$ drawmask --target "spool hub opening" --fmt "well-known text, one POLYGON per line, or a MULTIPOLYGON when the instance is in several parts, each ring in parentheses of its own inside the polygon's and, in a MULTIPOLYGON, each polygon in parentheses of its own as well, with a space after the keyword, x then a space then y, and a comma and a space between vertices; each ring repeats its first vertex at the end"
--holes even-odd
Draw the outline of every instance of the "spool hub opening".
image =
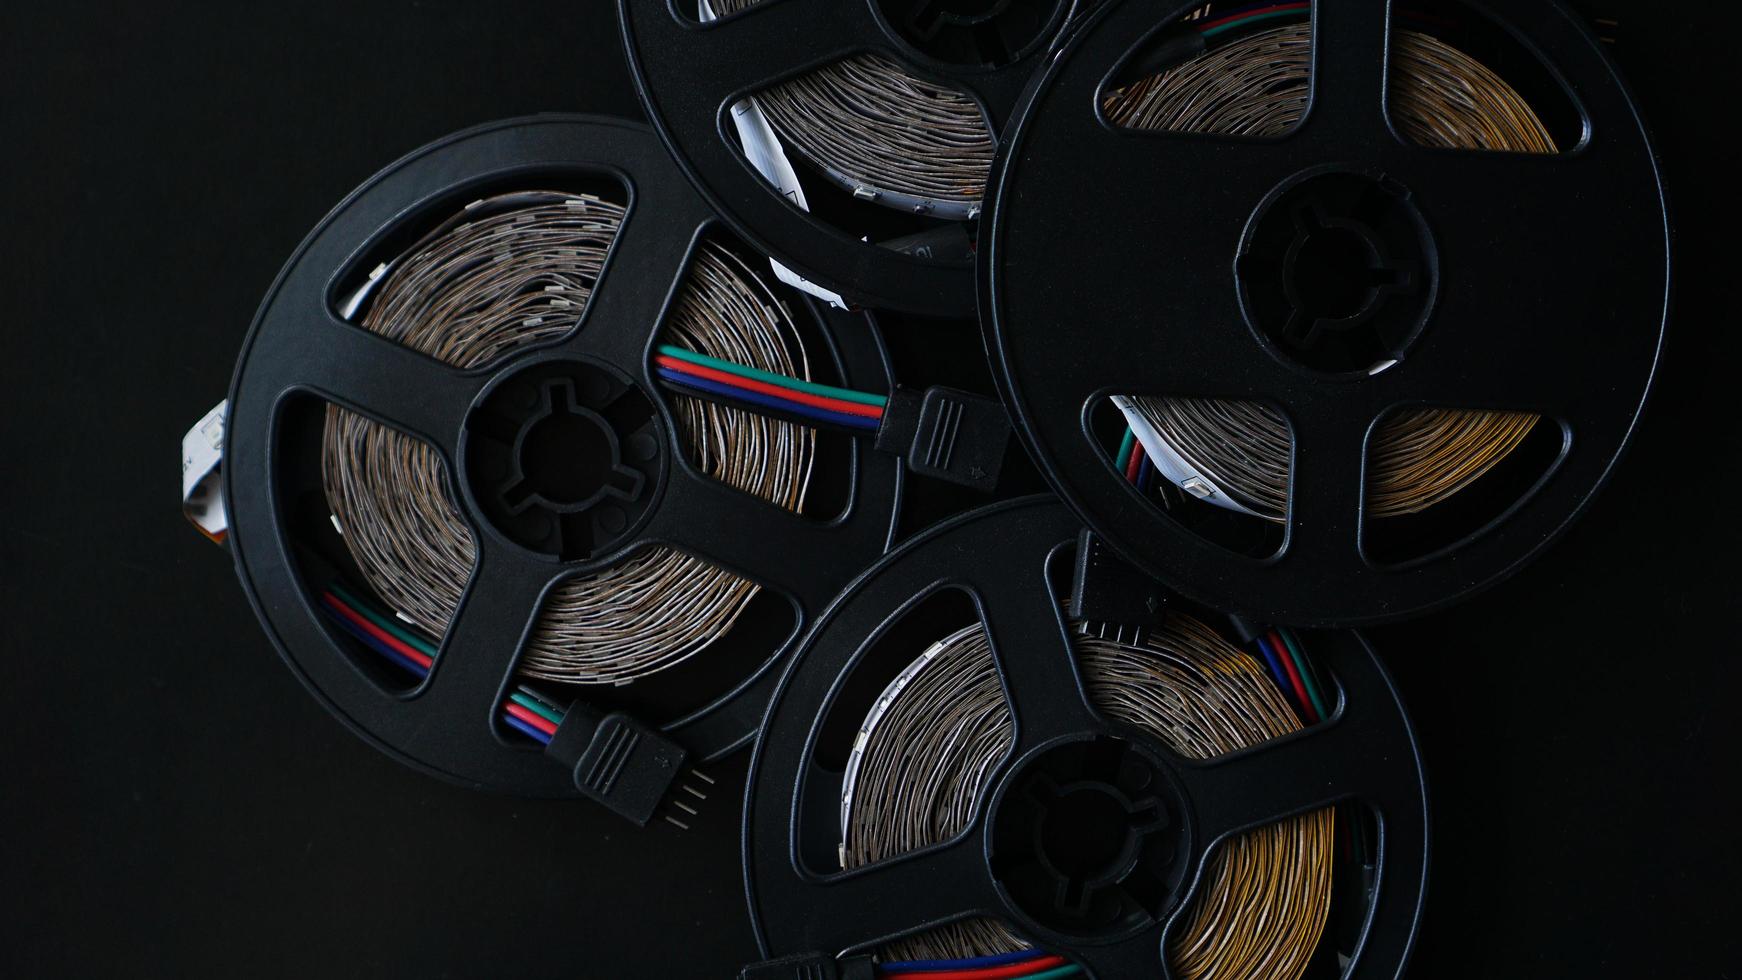
POLYGON ((1251 223, 1235 265, 1241 304, 1251 327, 1269 347, 1287 359, 1319 372, 1336 375, 1374 373, 1403 358, 1419 335, 1431 303, 1436 262, 1432 240, 1406 189, 1392 181, 1353 173, 1322 173, 1295 181, 1270 196, 1251 223))
POLYGON ((1065 935, 1095 937, 1117 936, 1152 923, 1173 901, 1186 862, 1179 859, 1185 846, 1186 812, 1172 780, 1157 757, 1124 738, 1101 736, 1045 749, 1018 766, 1003 794, 993 818, 992 870, 1013 907, 1025 917, 1065 935))
POLYGON ((661 463, 661 431, 652 402, 629 380, 602 366, 580 361, 543 362, 509 374, 490 389, 468 416, 463 451, 473 496, 496 529, 510 539, 534 551, 567 560, 581 560, 608 551, 645 517, 654 497, 661 463))

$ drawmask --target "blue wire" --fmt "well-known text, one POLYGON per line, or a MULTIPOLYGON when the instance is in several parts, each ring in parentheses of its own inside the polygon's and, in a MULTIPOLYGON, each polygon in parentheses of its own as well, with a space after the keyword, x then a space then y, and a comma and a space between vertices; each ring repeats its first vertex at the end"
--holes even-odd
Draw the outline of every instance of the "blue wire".
POLYGON ((542 743, 547 745, 552 741, 552 737, 533 726, 511 715, 504 713, 503 720, 513 727, 542 743))
POLYGON ((1025 950, 973 958, 946 960, 924 960, 889 962, 879 964, 879 968, 887 972, 939 971, 990 967, 1024 962, 1050 955, 1041 950, 1025 950))
POLYGON ((1286 695, 1291 695, 1291 689, 1282 665, 1266 642, 1264 637, 1257 637, 1257 644, 1265 659, 1276 683, 1286 695))
MULTIPOLYGON (((331 619, 352 635, 386 658, 420 677, 427 676, 427 669, 381 641, 322 603, 321 607, 331 619)), ((503 720, 543 744, 549 744, 552 737, 532 726, 504 712, 503 720)))
POLYGON ((420 678, 427 676, 428 670, 421 665, 384 643, 324 604, 320 606, 333 621, 372 649, 420 678))
POLYGON ((1148 494, 1152 488, 1153 479, 1155 470, 1147 453, 1141 460, 1137 480, 1137 485, 1140 493, 1148 494))
POLYGON ((840 413, 688 375, 662 367, 657 372, 661 379, 677 387, 725 397, 731 400, 775 409, 793 415, 827 424, 874 432, 881 426, 878 419, 840 413))

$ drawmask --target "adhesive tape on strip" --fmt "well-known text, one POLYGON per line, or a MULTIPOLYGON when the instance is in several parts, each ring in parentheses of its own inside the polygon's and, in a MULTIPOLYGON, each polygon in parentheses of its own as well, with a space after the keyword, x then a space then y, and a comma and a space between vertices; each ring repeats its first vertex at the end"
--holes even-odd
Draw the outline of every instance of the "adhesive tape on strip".
POLYGON ((206 413, 183 437, 181 448, 181 484, 183 513, 202 533, 215 542, 222 543, 227 533, 228 521, 223 493, 220 469, 222 462, 225 417, 228 400, 220 402, 206 413))

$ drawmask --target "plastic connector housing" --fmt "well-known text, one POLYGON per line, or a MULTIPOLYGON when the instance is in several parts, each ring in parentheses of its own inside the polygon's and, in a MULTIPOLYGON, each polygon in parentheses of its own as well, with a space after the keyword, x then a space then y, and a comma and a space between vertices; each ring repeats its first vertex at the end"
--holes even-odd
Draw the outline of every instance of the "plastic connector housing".
POLYGON ((582 794, 642 827, 654 819, 662 802, 669 796, 688 759, 688 751, 630 716, 620 713, 602 714, 579 702, 570 708, 544 752, 573 771, 574 784, 582 794))
POLYGON ((1160 583, 1129 564, 1093 533, 1086 530, 1079 537, 1069 609, 1071 618, 1083 621, 1133 627, 1141 630, 1159 627, 1166 618, 1169 596, 1160 583))
POLYGON ((849 957, 838 959, 819 952, 784 957, 746 966, 739 975, 739 980, 873 980, 875 972, 871 958, 862 956, 849 957))
POLYGON ((990 492, 996 488, 1012 431, 1002 404, 992 399, 947 387, 931 387, 922 393, 898 387, 890 396, 876 439, 877 450, 903 456, 911 472, 990 492))

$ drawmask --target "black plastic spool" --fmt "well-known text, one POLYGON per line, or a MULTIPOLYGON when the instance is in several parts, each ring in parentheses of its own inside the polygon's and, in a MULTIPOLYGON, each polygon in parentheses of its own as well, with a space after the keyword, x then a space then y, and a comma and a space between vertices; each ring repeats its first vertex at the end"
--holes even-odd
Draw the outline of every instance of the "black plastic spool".
MULTIPOLYGON (((1042 948, 1067 956, 1101 980, 1170 976, 1164 952, 1217 844, 1239 832, 1334 804, 1355 801, 1373 809, 1379 828, 1373 899, 1348 978, 1397 977, 1411 952, 1425 894, 1429 841, 1426 784, 1412 727, 1385 668, 1363 638, 1350 630, 1316 633, 1309 639, 1317 663, 1333 677, 1342 697, 1324 724, 1225 758, 1205 761, 1182 760, 1150 736, 1108 723, 1088 702, 1047 569, 1057 552, 1076 545, 1081 523, 1052 498, 1025 498, 966 513, 906 543, 860 577, 820 619, 779 687, 753 757, 746 806, 744 857, 751 914, 763 955, 862 953, 890 939, 975 915, 1003 919, 1042 948), (838 833, 838 810, 823 795, 841 778, 816 763, 819 734, 844 684, 867 650, 918 599, 943 587, 965 588, 980 609, 1016 723, 1015 746, 991 776, 968 830, 949 842, 848 872, 820 874, 810 840, 838 833), (1011 855, 1012 841, 1026 834, 1033 783, 1058 778, 1059 753, 1100 754, 1105 775, 1057 791, 1107 794, 1128 817, 1117 857, 1086 862, 1108 870, 1081 891, 1111 892, 1118 902, 1040 903, 1020 847, 1011 855), (1126 771, 1131 755, 1153 774, 1147 782, 1126 771)), ((1065 759, 1063 771, 1086 771, 1065 759)))
MULTIPOLYGON (((697 241, 717 223, 645 125, 611 118, 549 115, 486 124, 421 148, 375 176, 336 208, 298 248, 267 295, 243 347, 229 397, 224 476, 231 521, 229 542, 245 592, 289 666, 327 708, 376 747, 412 766, 468 787, 555 798, 578 795, 571 776, 536 749, 500 734, 495 712, 544 596, 559 580, 613 564, 643 546, 662 544, 703 557, 791 601, 798 627, 781 649, 729 693, 664 728, 699 759, 714 758, 752 738, 783 663, 809 619, 892 540, 902 475, 899 460, 855 446, 848 511, 830 523, 800 516, 702 475, 670 440, 675 428, 651 371, 651 349, 697 241), (445 462, 477 548, 476 568, 427 681, 411 692, 386 690, 341 649, 300 571, 280 489, 277 441, 288 403, 308 394, 335 403, 426 440, 445 462), (476 370, 460 370, 339 319, 334 293, 395 230, 446 217, 479 189, 566 177, 615 180, 627 191, 627 212, 578 330, 476 370), (530 391, 576 398, 601 424, 583 443, 613 442, 617 478, 594 493, 549 491, 540 499, 488 462, 483 443, 537 436, 543 406, 533 396, 520 417, 496 410, 493 400, 531 381, 530 391), (526 531, 514 518, 533 511, 606 523, 583 547, 526 531), (655 412, 619 414, 627 392, 655 412), (619 522, 598 505, 618 508, 619 522)), ((877 391, 891 386, 887 359, 871 319, 811 305, 832 348, 815 353, 852 385, 877 391)))
POLYGON ((794 206, 747 163, 731 134, 730 107, 742 97, 854 54, 876 52, 897 60, 916 73, 961 90, 980 104, 993 136, 1003 133, 1023 89, 1080 3, 1075 0, 956 0, 944 7, 956 15, 929 17, 920 25, 899 14, 927 5, 890 0, 766 0, 756 7, 704 25, 677 12, 677 3, 694 13, 693 0, 618 0, 628 59, 644 109, 686 174, 743 238, 821 285, 863 305, 925 315, 967 318, 975 314, 972 268, 934 262, 861 241, 794 206), (986 15, 1022 19, 1007 55, 988 64, 967 58, 986 15))
MULTIPOLYGON (((1117 0, 1088 15, 1029 89, 1000 150, 980 237, 981 320, 995 375, 1022 438, 1055 490, 1109 543, 1184 595, 1260 622, 1342 627, 1399 618, 1446 606, 1506 577, 1536 555, 1584 510, 1623 451, 1641 412, 1661 354, 1670 296, 1670 229, 1657 161, 1634 103, 1599 43, 1577 16, 1546 0, 1467 5, 1514 36, 1555 74, 1586 121, 1584 141, 1556 155, 1444 151, 1410 144, 1389 125, 1385 100, 1390 11, 1387 0, 1340 0, 1313 5, 1312 103, 1302 125, 1284 137, 1260 140, 1120 129, 1104 119, 1098 100, 1109 78, 1194 5, 1117 0), (1247 558, 1208 541, 1137 496, 1090 433, 1089 410, 1112 393, 1252 399, 1280 408, 1294 429, 1292 497, 1283 549, 1269 558, 1247 558), (1354 313, 1383 309, 1400 362, 1371 375, 1346 359, 1315 364, 1275 339, 1275 310, 1257 310, 1243 257, 1264 244, 1267 206, 1327 174, 1394 196, 1418 214, 1427 240, 1416 243, 1399 296, 1353 304, 1354 313), (1429 407, 1536 412, 1565 433, 1557 462, 1529 493, 1497 519, 1448 547, 1403 564, 1377 564, 1362 549, 1366 445, 1375 421, 1396 408, 1429 407), (1095 258, 1060 265, 1060 255, 1095 258)), ((1364 232, 1410 248, 1408 234, 1364 232)))

